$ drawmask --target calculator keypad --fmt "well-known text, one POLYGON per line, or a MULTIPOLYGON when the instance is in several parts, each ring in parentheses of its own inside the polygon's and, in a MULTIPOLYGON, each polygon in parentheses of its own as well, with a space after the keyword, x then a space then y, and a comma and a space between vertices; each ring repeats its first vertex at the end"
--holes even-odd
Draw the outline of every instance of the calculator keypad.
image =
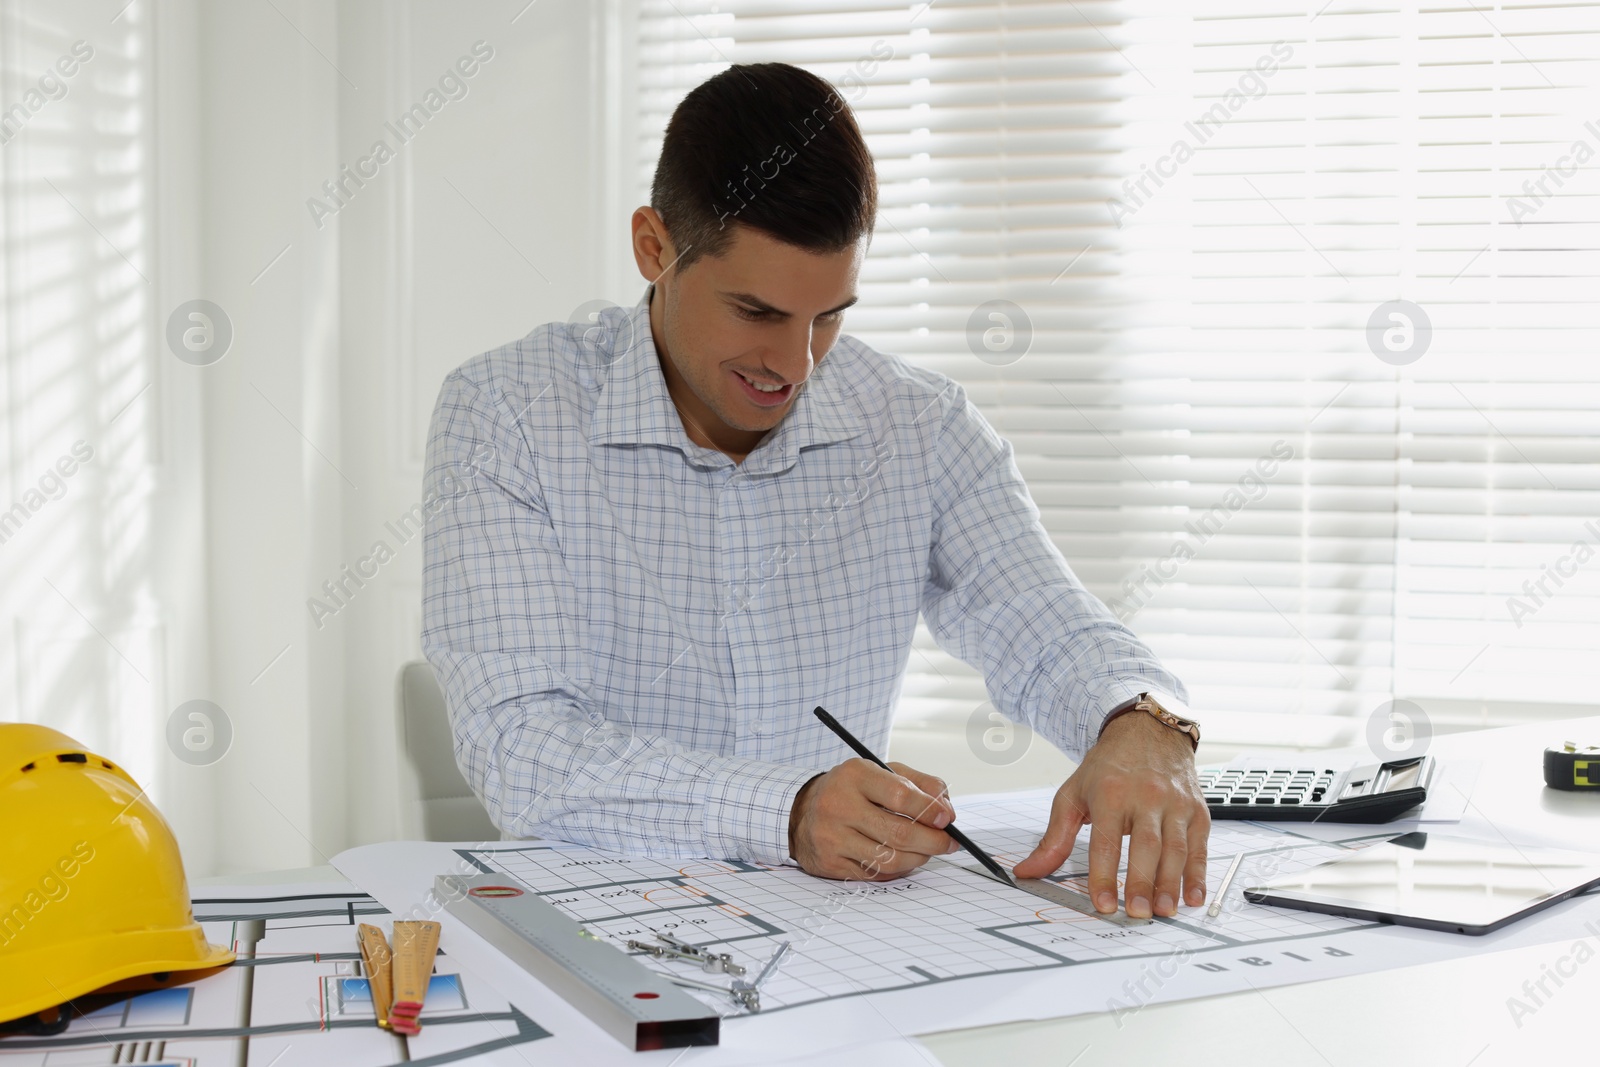
POLYGON ((1255 811, 1269 807, 1324 807, 1334 802, 1330 794, 1337 771, 1314 767, 1251 768, 1252 770, 1221 768, 1201 770, 1198 778, 1208 807, 1237 810, 1248 809, 1255 811))

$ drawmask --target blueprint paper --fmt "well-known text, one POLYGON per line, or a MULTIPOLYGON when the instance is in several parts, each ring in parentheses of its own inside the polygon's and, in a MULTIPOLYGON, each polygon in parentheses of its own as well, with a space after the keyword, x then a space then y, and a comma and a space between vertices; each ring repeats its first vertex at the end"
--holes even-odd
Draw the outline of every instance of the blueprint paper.
POLYGON ((524 1067, 537 1063, 583 1063, 587 1066, 685 1064, 789 1063, 831 1067, 923 1067, 931 1061, 926 1050, 881 1025, 879 1040, 820 1052, 799 1046, 782 1051, 705 1049, 633 1053, 582 1020, 557 1037, 498 991, 496 982, 454 958, 443 944, 429 986, 419 1035, 407 1037, 377 1028, 356 942, 356 925, 366 921, 388 932, 395 915, 353 884, 328 882, 303 885, 207 886, 193 896, 195 914, 214 943, 233 945, 243 959, 219 973, 189 984, 120 997, 73 1019, 65 1033, 48 1037, 14 1035, 0 1038, 0 1067, 107 1067, 130 1064, 154 1067, 524 1067))
MULTIPOLYGON (((456 957, 470 960, 473 967, 511 1000, 564 1036, 589 1035, 595 1047, 623 1047, 582 1015, 440 907, 432 896, 433 877, 440 873, 479 874, 482 869, 462 859, 449 843, 394 842, 353 848, 332 858, 335 866, 354 881, 384 887, 374 894, 410 917, 437 917, 443 924, 440 943, 456 957)), ((629 1054, 635 1063, 652 1063, 645 1056, 660 1056, 663 1064, 679 1063, 683 1067, 720 1067, 724 1064, 766 1064, 778 1056, 796 1057, 795 1063, 853 1044, 915 1051, 921 1047, 907 1041, 908 1031, 891 1024, 873 1005, 858 1000, 841 1002, 833 1016, 840 1030, 821 1032, 800 1012, 777 1013, 753 1028, 727 1004, 715 1005, 723 1020, 719 1048, 695 1048, 678 1061, 666 1054, 629 1054)), ((726 981, 726 976, 708 975, 695 968, 684 968, 689 977, 726 981)), ((738 959, 747 962, 747 954, 738 952, 738 959)))
MULTIPOLYGON (((724 1042, 792 1049, 1099 1011, 1124 1017, 1148 1003, 1275 986, 1428 962, 1515 945, 1600 936, 1600 899, 1580 898, 1484 938, 1421 931, 1245 903, 1242 887, 1392 835, 1381 827, 1345 827, 1341 842, 1316 841, 1287 827, 1222 822, 1213 825, 1208 882, 1212 895, 1236 852, 1246 856, 1217 920, 1185 906, 1177 917, 1125 929, 1007 888, 941 860, 898 882, 865 885, 815 879, 795 869, 725 861, 665 862, 543 841, 462 845, 407 843, 366 846, 334 857, 335 866, 396 909, 428 900, 435 874, 496 872, 520 880, 598 935, 618 944, 662 931, 733 956, 755 972, 782 940, 793 943, 791 953, 762 989, 762 1012, 746 1016, 710 994, 706 1001, 724 1011, 724 1042)), ((957 800, 963 829, 1009 866, 1028 854, 1047 820, 1051 791, 957 800)), ((478 964, 480 954, 500 958, 503 991, 540 1018, 549 993, 464 928, 452 950, 478 964)), ((1082 889, 1086 836, 1058 877, 1082 889)), ((640 957, 646 967, 703 979, 713 978, 686 964, 640 957)))
POLYGON ((337 1063, 344 1067, 388 1067, 405 1063, 470 1067, 527 1067, 522 1046, 548 1042, 551 1033, 487 985, 462 972, 448 953, 438 957, 425 1004, 422 1033, 409 1038, 377 1028, 356 942, 356 924, 367 922, 387 929, 392 916, 370 896, 348 884, 321 883, 302 886, 206 886, 192 896, 195 915, 213 943, 232 945, 241 959, 217 974, 190 983, 117 998, 73 1018, 65 1032, 48 1038, 17 1035, 0 1038, 0 1064, 4 1067, 89 1067, 137 1062, 185 1067, 266 1067, 284 1057, 284 1064, 337 1063))

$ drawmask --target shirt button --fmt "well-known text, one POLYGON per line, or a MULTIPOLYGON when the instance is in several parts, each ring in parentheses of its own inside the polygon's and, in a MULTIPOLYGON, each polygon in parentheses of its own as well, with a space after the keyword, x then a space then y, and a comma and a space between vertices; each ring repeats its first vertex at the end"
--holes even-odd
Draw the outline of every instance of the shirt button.
POLYGON ((750 729, 753 734, 762 735, 766 733, 768 728, 764 720, 758 717, 751 720, 750 725, 750 729))

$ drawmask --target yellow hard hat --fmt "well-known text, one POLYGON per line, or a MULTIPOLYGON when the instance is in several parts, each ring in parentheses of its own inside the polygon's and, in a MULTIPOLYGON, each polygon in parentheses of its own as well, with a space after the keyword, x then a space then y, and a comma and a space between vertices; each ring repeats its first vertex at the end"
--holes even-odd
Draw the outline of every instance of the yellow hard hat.
POLYGON ((51 728, 30 724, 0 723, 0 818, 7 856, 0 868, 0 1023, 42 1013, 99 988, 140 976, 170 981, 173 973, 218 967, 233 962, 234 952, 209 943, 194 917, 175 835, 133 779, 119 767, 51 728))

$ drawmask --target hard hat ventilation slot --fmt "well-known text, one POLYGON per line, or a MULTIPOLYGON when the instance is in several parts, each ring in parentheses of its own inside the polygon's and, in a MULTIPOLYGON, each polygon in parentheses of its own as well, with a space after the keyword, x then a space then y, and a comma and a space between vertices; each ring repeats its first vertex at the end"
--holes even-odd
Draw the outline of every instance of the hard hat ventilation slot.
POLYGON ((36 765, 33 761, 21 768, 21 771, 24 772, 30 771, 35 769, 36 765))
POLYGON ((61 753, 56 756, 58 761, 64 763, 77 763, 82 764, 87 763, 87 756, 83 753, 61 753))

